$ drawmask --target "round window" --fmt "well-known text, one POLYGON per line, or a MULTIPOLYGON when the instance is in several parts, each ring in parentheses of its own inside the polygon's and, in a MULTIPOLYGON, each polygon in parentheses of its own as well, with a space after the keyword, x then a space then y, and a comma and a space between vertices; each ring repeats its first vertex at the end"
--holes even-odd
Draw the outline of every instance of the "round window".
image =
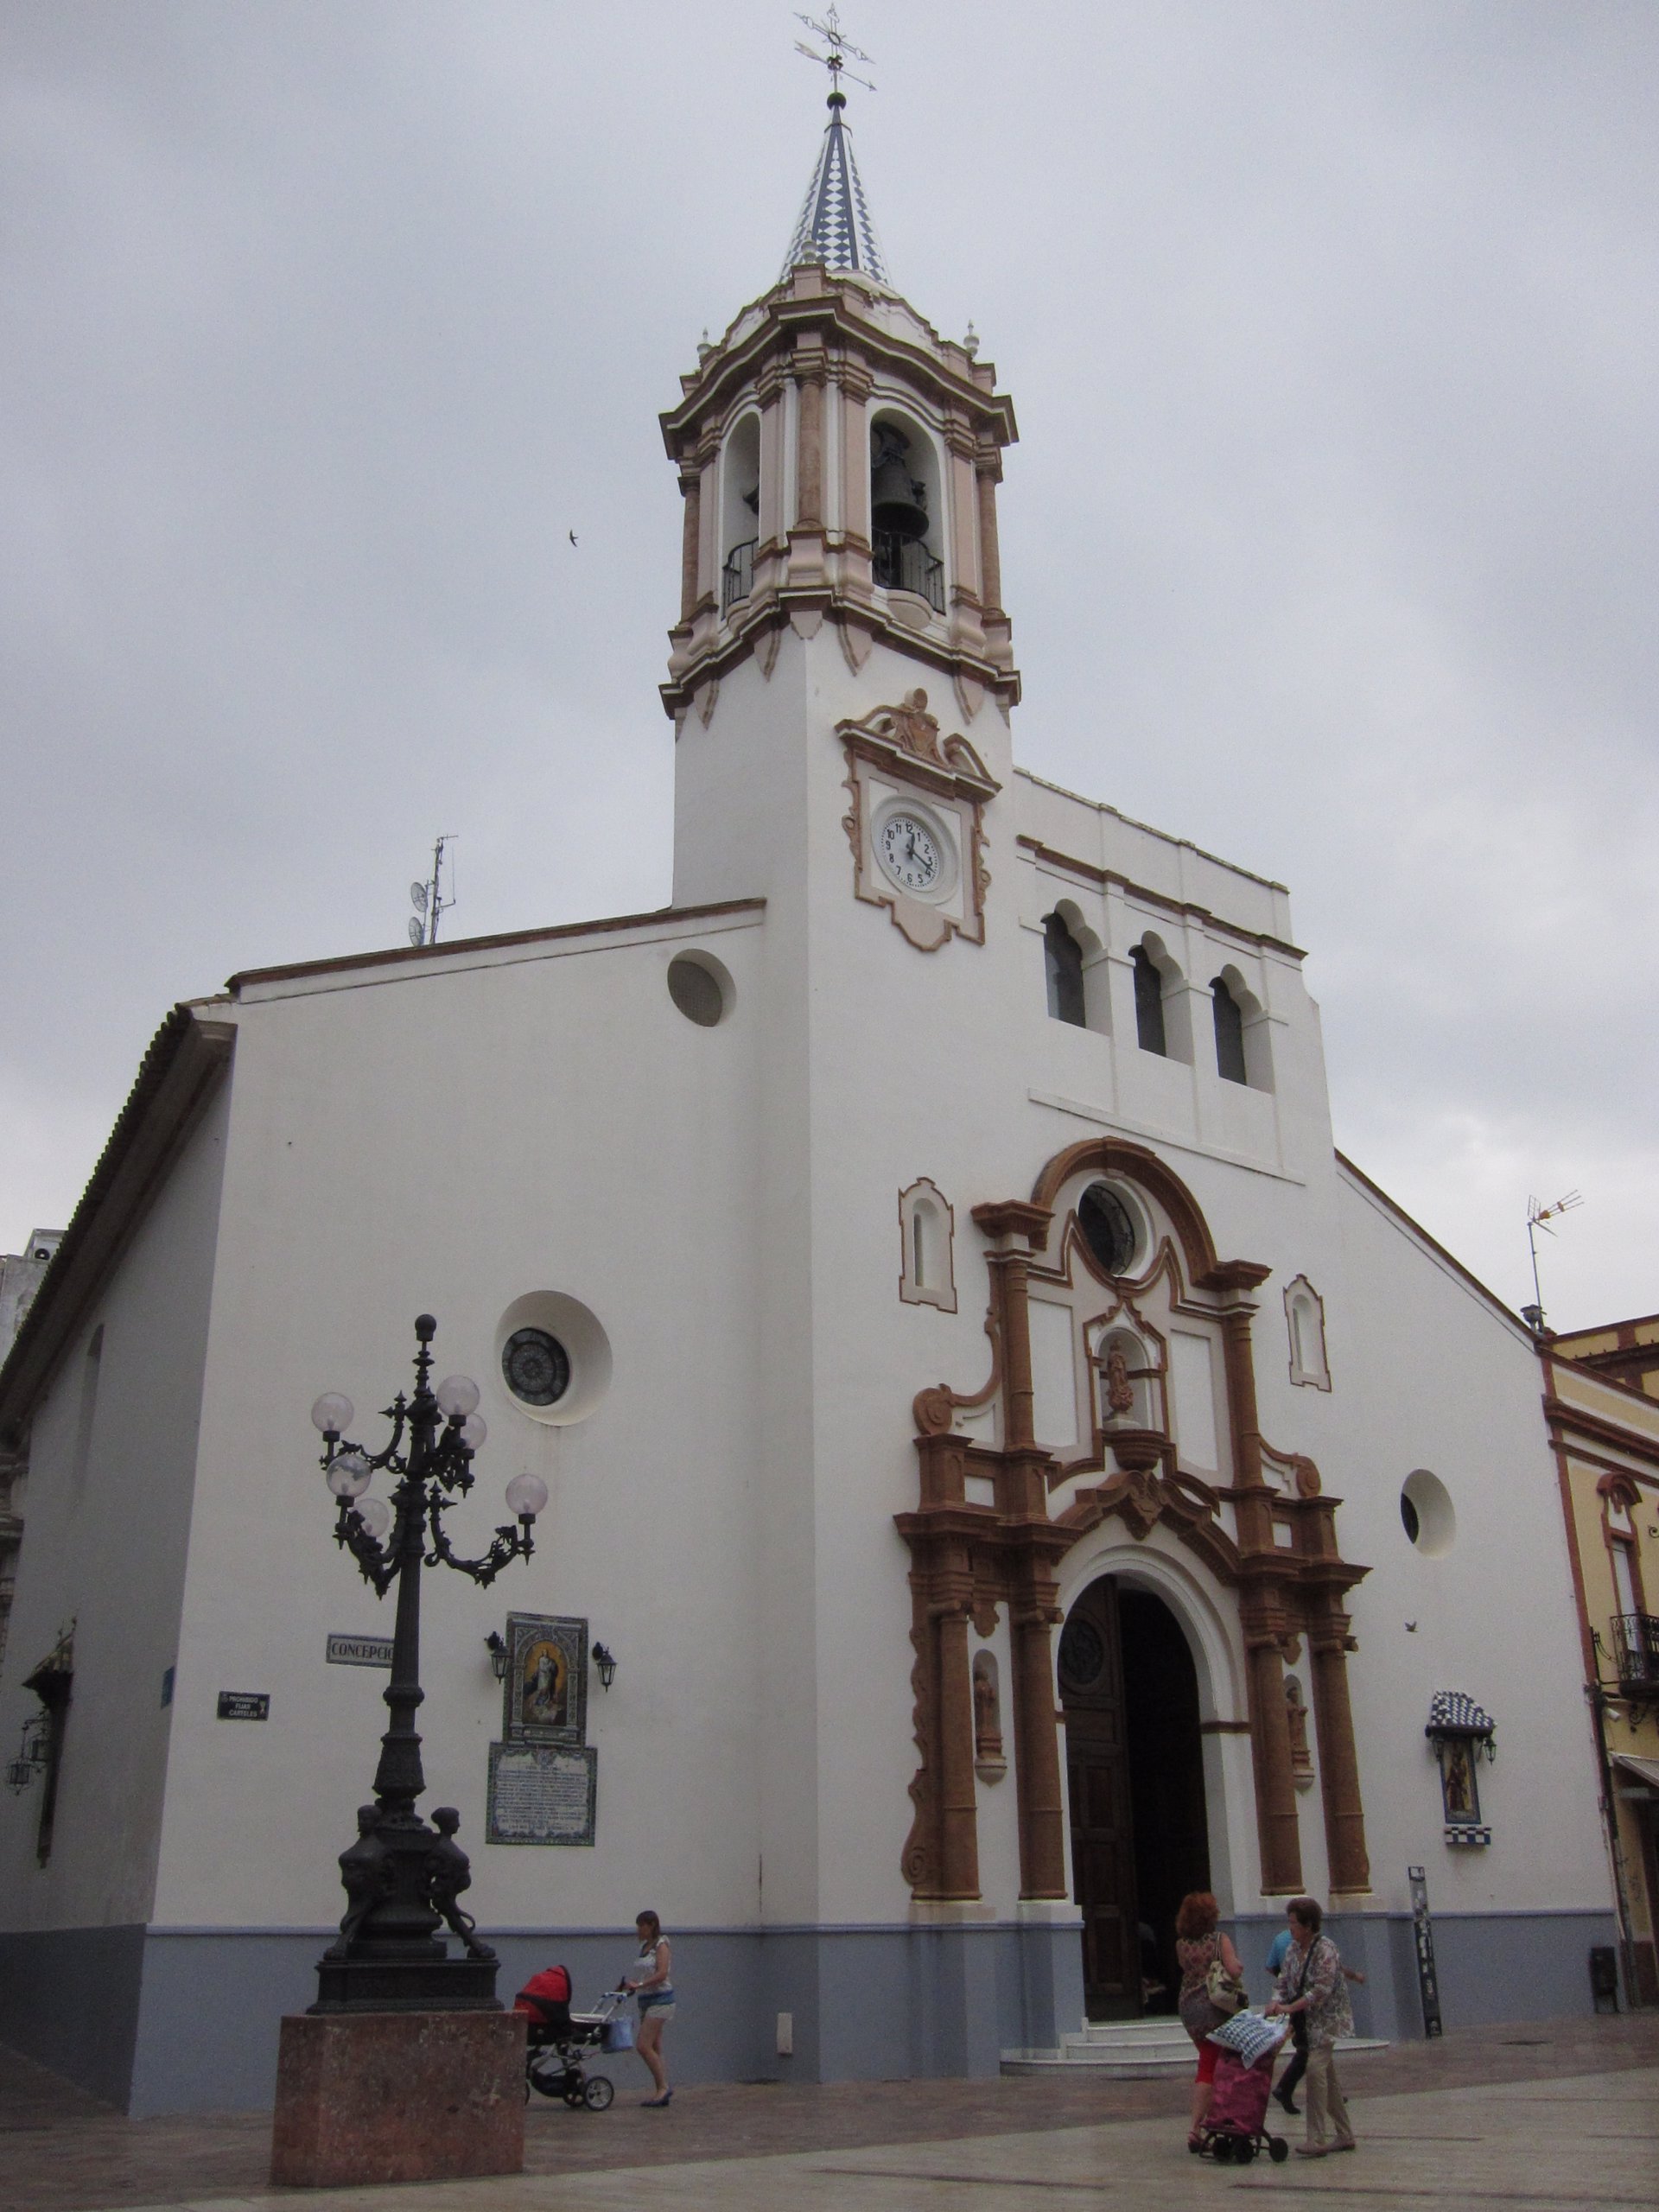
POLYGON ((569 1357, 563 1344, 547 1330, 524 1326, 508 1336, 501 1357, 503 1376, 511 1392, 524 1404, 541 1407, 556 1403, 569 1389, 571 1370, 569 1357))
POLYGON ((1424 1468, 1411 1472, 1402 1487, 1400 1500, 1401 1522, 1410 1541, 1421 1552, 1429 1557, 1443 1556, 1451 1550, 1456 1532, 1456 1513, 1450 1493, 1437 1476, 1424 1468))
POLYGON ((1128 1272, 1139 1241, 1135 1223, 1123 1198, 1108 1184, 1096 1181, 1085 1190, 1077 1209, 1079 1228, 1092 1255, 1106 1274, 1116 1277, 1128 1272))
POLYGON ((667 972, 668 990, 673 1004, 684 1017, 699 1027, 715 1027, 721 1021, 729 1003, 729 977, 709 956, 702 954, 680 954, 671 961, 667 972))

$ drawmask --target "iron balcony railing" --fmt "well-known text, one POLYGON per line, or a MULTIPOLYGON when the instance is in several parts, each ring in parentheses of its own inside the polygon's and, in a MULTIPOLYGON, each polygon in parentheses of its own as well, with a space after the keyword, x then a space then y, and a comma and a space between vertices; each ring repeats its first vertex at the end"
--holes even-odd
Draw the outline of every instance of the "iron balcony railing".
POLYGON ((1616 1616, 1611 1619, 1612 1649, 1618 1678, 1622 1683, 1649 1683, 1659 1687, 1659 1617, 1641 1613, 1616 1616))
POLYGON ((750 540, 734 546, 728 555, 722 569, 722 614, 736 603, 750 595, 753 588, 754 559, 759 540, 750 540))
POLYGON ((897 532, 877 530, 874 534, 873 574, 875 583, 886 589, 903 589, 924 596, 936 613, 944 613, 942 560, 931 555, 922 540, 902 538, 897 532))

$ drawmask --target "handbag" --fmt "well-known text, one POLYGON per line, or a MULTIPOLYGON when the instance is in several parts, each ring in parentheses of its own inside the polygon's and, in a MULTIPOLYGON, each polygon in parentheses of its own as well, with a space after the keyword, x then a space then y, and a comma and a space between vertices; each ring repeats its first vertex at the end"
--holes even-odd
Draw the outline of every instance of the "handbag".
POLYGON ((603 2049, 608 2052, 627 2051, 635 2047, 633 2022, 626 2016, 616 2016, 605 2023, 603 2035, 603 2049))
POLYGON ((1231 2016, 1244 2009, 1249 2001, 1247 1990, 1243 1981, 1228 1973, 1221 1959, 1218 1955, 1211 1964, 1206 1974, 1205 1986, 1206 1995, 1214 2007, 1224 2016, 1231 2016))

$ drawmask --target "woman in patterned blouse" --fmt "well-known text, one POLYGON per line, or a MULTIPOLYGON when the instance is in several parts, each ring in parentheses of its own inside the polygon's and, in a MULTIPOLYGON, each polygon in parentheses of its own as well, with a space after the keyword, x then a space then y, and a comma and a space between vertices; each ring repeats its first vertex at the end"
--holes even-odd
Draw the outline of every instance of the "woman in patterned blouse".
POLYGON ((1338 2037, 1353 2035, 1354 2024, 1342 1961, 1335 1942, 1322 1934, 1322 1909, 1314 1899, 1303 1897, 1292 1900, 1287 1910, 1292 1943, 1279 1978, 1277 1995, 1267 2012, 1305 2019, 1307 2056, 1306 2082, 1306 2142, 1297 2147, 1298 2156, 1314 2158, 1355 2149, 1355 2138, 1334 2065, 1334 2045, 1338 2037), (1326 2141, 1327 2117, 1334 2131, 1334 2141, 1326 2141))

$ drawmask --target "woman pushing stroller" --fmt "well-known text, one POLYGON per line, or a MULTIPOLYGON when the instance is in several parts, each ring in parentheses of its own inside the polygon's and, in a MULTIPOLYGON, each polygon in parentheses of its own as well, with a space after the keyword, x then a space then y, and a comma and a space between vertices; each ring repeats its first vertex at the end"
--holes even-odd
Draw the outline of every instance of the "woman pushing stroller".
POLYGON ((635 1996, 640 2018, 635 2048, 652 2075, 657 2094, 643 2101, 645 2108, 665 2108, 673 2096, 661 2055, 662 2031, 675 2012, 675 1993, 671 1978, 671 1948, 654 1910, 639 1914, 635 1922, 640 1952, 623 1978, 622 1986, 635 1996))

